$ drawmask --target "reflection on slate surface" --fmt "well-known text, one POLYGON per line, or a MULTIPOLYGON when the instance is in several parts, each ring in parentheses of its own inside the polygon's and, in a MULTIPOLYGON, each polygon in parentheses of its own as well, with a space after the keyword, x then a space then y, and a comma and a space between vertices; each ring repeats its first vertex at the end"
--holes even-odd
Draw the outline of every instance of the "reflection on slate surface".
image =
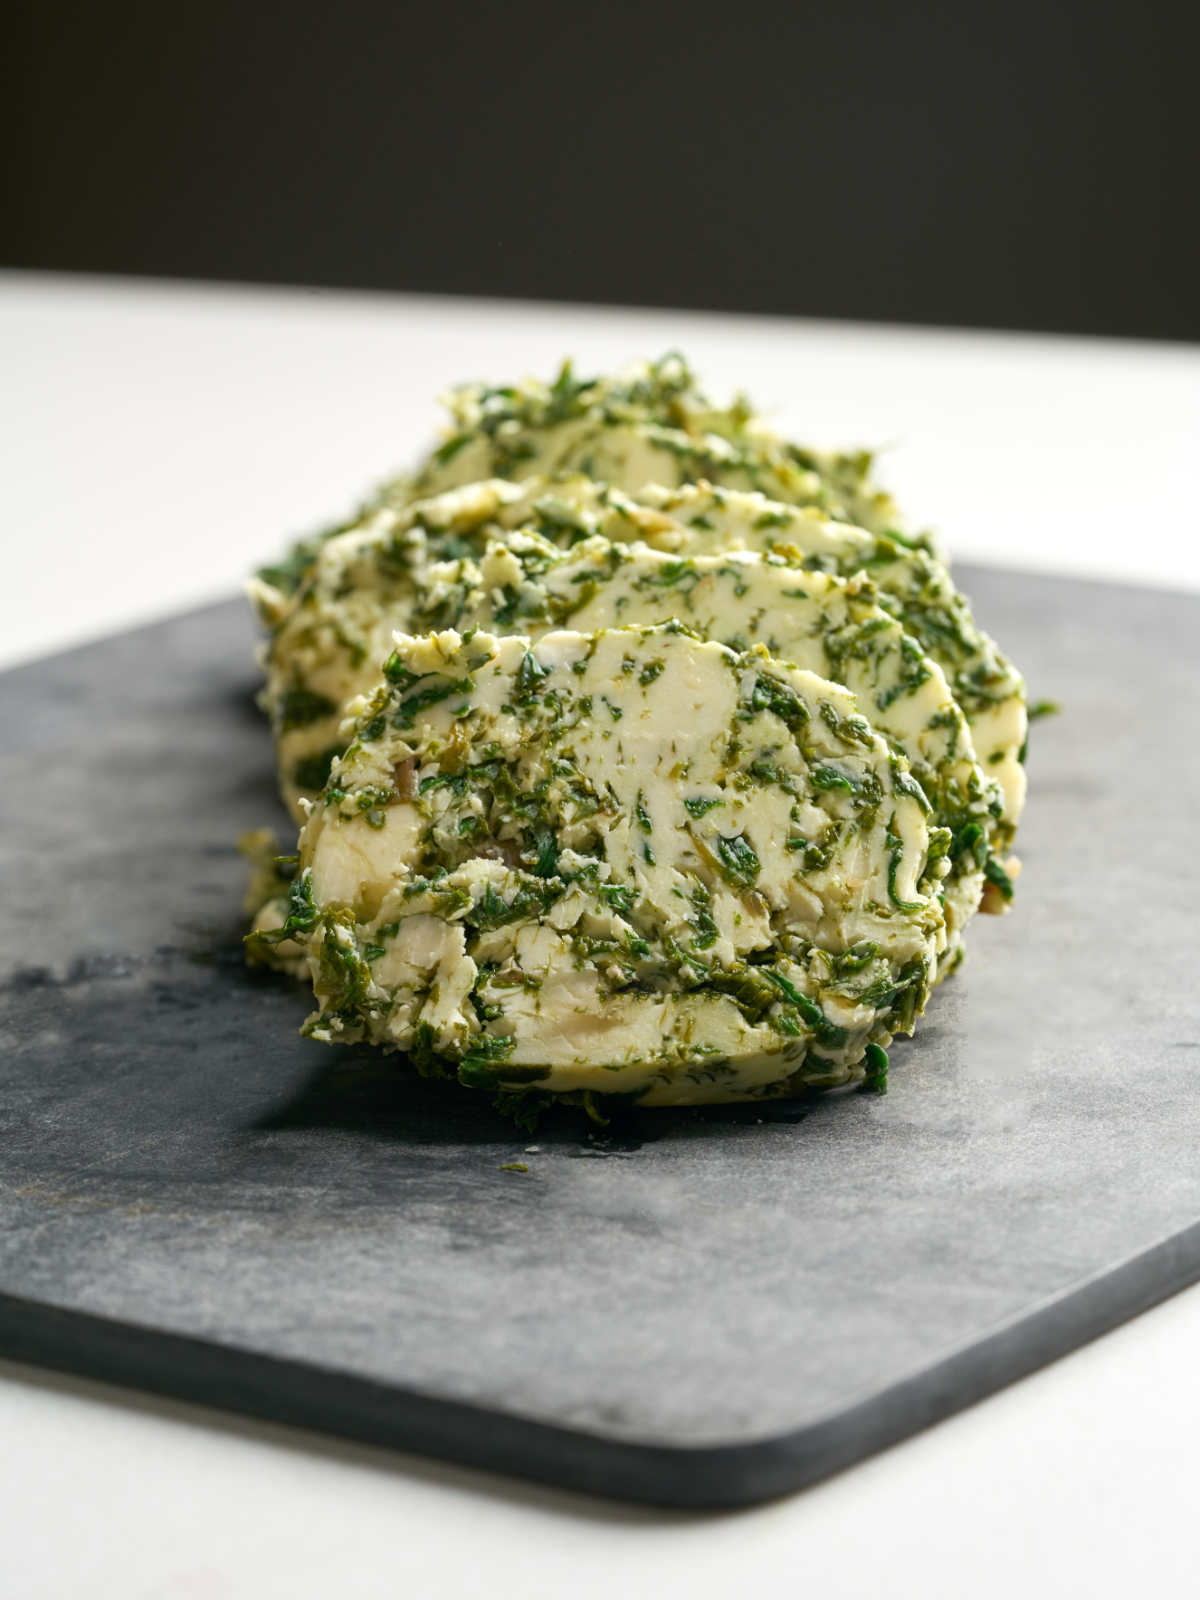
MULTIPOLYGON (((1032 802, 1020 849, 1026 864, 1015 915, 975 926, 967 969, 939 991, 915 1040, 897 1047, 889 1096, 838 1095, 792 1106, 636 1115, 600 1131, 563 1112, 528 1136, 496 1117, 482 1100, 408 1075, 399 1059, 325 1048, 297 1036, 307 1005, 297 986, 242 966, 238 918, 244 868, 231 842, 246 828, 284 821, 273 795, 267 738, 252 704, 251 625, 238 604, 210 609, 11 673, 0 679, 0 734, 8 759, 0 806, 0 1291, 588 1431, 600 1438, 695 1446, 797 1431, 875 1394, 1200 1220, 1194 857, 1186 808, 1200 788, 1200 753, 1178 724, 1200 690, 1200 604, 1188 598, 978 572, 967 579, 981 615, 1065 716, 1033 733, 1032 802)), ((947 1381, 927 1417, 967 1396, 947 1381)))

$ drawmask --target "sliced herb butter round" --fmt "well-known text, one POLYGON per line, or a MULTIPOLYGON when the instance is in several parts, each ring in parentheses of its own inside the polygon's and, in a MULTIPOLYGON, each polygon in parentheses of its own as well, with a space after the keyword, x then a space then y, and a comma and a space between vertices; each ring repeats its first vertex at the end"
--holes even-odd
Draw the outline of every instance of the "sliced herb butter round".
POLYGON ((356 522, 305 545, 285 567, 264 569, 246 588, 269 635, 260 657, 267 678, 260 698, 273 726, 282 797, 297 822, 303 821, 302 803, 324 787, 332 760, 346 745, 339 732, 347 702, 375 682, 395 630, 413 629, 418 609, 424 626, 443 608, 450 622, 479 581, 477 569, 464 563, 483 554, 490 540, 514 530, 548 541, 551 553, 602 533, 625 541, 646 538, 663 548, 683 547, 692 536, 663 512, 640 504, 612 487, 577 475, 561 482, 538 478, 518 484, 499 479, 471 483, 430 498, 370 510, 356 522))
POLYGON ((1010 845, 1024 805, 1026 786, 1023 757, 1028 728, 1024 680, 987 634, 976 624, 967 598, 958 591, 946 566, 930 550, 833 520, 815 509, 775 503, 759 493, 732 491, 707 484, 641 490, 634 506, 627 496, 600 496, 580 483, 563 483, 554 488, 561 521, 577 500, 584 526, 613 540, 639 540, 679 554, 753 550, 776 553, 809 570, 849 576, 865 572, 877 588, 879 604, 892 613, 943 670, 970 726, 974 747, 984 771, 1002 792, 1003 814, 994 830, 996 849, 1010 845))
POLYGON ((582 478, 551 485, 539 479, 521 489, 492 479, 394 513, 378 513, 323 547, 299 590, 285 603, 267 654, 267 700, 275 725, 283 791, 298 817, 300 798, 317 790, 339 745, 338 728, 346 700, 374 683, 392 628, 453 626, 463 622, 525 633, 581 616, 580 627, 683 618, 700 633, 724 642, 762 640, 773 653, 846 683, 861 696, 873 720, 914 762, 939 815, 956 832, 955 867, 950 886, 952 936, 966 921, 975 876, 985 871, 1008 887, 995 855, 1010 845, 1024 799, 1025 700, 1022 681, 975 622, 944 567, 927 553, 753 494, 700 486, 644 492, 647 504, 582 478), (555 567, 554 544, 578 551, 600 535, 669 551, 678 559, 637 574, 602 541, 580 568, 541 579, 555 567), (747 549, 791 565, 791 576, 742 575, 755 593, 737 595, 738 578, 687 565, 721 551, 734 564, 747 549), (516 525, 519 536, 485 564, 432 559, 452 551, 484 552, 488 541, 516 525), (856 582, 857 621, 845 616, 840 579, 856 582), (895 628, 862 610, 876 601, 896 616, 895 628), (949 781, 933 769, 950 760, 949 781), (868 571, 875 587, 867 593, 861 575, 868 571), (590 595, 597 609, 580 612, 590 595))
POLYGON ((399 500, 436 494, 454 486, 496 476, 513 480, 578 473, 633 494, 648 484, 672 486, 703 480, 733 488, 759 490, 782 502, 814 506, 878 532, 903 526, 893 500, 870 481, 871 452, 823 452, 789 443, 769 429, 744 398, 725 408, 717 407, 700 389, 683 359, 672 354, 657 362, 640 364, 615 377, 579 378, 568 362, 550 385, 530 379, 508 386, 464 385, 446 397, 453 419, 449 435, 410 478, 399 479, 384 493, 399 500))
POLYGON ((963 929, 980 904, 986 856, 980 848, 1000 811, 1000 798, 976 762, 969 728, 942 670, 892 616, 877 604, 870 579, 799 570, 781 557, 736 549, 720 555, 679 556, 595 537, 560 555, 541 538, 517 535, 491 545, 479 563, 432 569, 442 580, 429 580, 414 616, 421 627, 479 628, 534 636, 567 624, 580 632, 679 621, 698 635, 741 651, 759 644, 776 660, 805 668, 849 689, 872 724, 907 761, 931 804, 933 819, 953 833, 946 884, 946 955, 953 956, 963 929))
POLYGON ((479 548, 483 530, 503 528, 507 507, 516 508, 508 521, 523 520, 530 509, 528 493, 506 482, 474 484, 401 509, 374 509, 355 525, 314 546, 289 586, 280 587, 259 576, 249 587, 250 596, 270 633, 261 658, 267 679, 261 696, 275 737, 281 794, 297 822, 304 820, 301 802, 324 787, 333 758, 345 747, 338 733, 348 701, 377 679, 395 628, 406 628, 421 591, 432 548, 443 554, 461 539, 475 537, 470 548, 479 548))
POLYGON ((472 1087, 621 1093, 651 1104, 737 1100, 856 1080, 872 1050, 911 1028, 928 990, 945 917, 939 892, 950 832, 932 825, 927 802, 902 759, 866 724, 849 692, 808 672, 775 664, 762 648, 739 653, 671 627, 549 633, 535 642, 471 632, 401 637, 301 835, 300 867, 282 934, 304 942, 320 1008, 306 1026, 316 1038, 369 1041, 410 1051, 427 1070, 447 1070, 472 1087))
MULTIPOLYGON (((922 542, 911 542, 897 530, 881 535, 834 519, 816 507, 788 504, 756 492, 688 482, 674 489, 649 484, 633 493, 577 475, 556 481, 544 478, 531 481, 527 499, 514 498, 496 520, 498 526, 512 528, 521 522, 565 548, 597 534, 617 542, 642 542, 677 554, 722 552, 742 549, 777 553, 808 569, 849 577, 864 571, 876 585, 879 601, 942 669, 970 726, 975 753, 988 779, 999 788, 1003 813, 989 827, 993 851, 988 870, 997 874, 996 854, 1010 848, 1024 804, 1026 785, 1023 757, 1028 731, 1025 688, 1021 675, 975 621, 968 600, 957 588, 946 565, 922 542)), ((434 540, 430 548, 436 554, 452 553, 446 540, 434 540)))

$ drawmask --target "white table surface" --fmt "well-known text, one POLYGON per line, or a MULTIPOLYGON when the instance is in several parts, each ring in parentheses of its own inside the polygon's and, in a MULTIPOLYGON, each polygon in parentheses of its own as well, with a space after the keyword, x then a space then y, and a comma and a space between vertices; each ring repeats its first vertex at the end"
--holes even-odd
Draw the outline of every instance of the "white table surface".
MULTIPOLYGON (((1200 590, 1200 540, 1193 480, 1200 451, 1200 349, 675 313, 136 283, 10 274, 0 276, 0 444, 5 502, 0 662, 15 662, 229 592, 252 563, 344 508, 424 445, 436 420, 430 397, 458 378, 550 372, 564 352, 595 369, 682 347, 719 394, 741 384, 792 433, 819 443, 884 443, 883 477, 962 557, 1200 590)), ((0 1594, 18 1600, 52 1597, 318 1597, 401 1595, 417 1600, 729 1594, 922 1597, 1194 1595, 1195 1436, 1200 1426, 1200 1290, 1193 1290, 1006 1392, 805 1494, 752 1512, 696 1519, 624 1510, 0 1364, 0 1594)))

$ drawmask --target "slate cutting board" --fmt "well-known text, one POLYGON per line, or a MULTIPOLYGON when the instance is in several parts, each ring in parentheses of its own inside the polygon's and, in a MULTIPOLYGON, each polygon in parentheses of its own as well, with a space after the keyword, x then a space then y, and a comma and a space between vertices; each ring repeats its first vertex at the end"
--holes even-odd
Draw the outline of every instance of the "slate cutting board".
POLYGON ((974 1400, 1200 1277, 1200 1026, 1195 819, 1200 783, 1200 600, 1098 585, 971 570, 963 576, 981 617, 1065 715, 1034 730, 1019 906, 1010 918, 975 923, 970 965, 935 997, 916 1040, 895 1049, 889 1096, 843 1095, 759 1112, 649 1113, 607 1138, 557 1124, 530 1141, 453 1089, 412 1080, 391 1060, 299 1040, 305 999, 287 983, 246 973, 240 954, 238 832, 277 817, 267 739, 252 702, 251 625, 240 603, 217 606, 6 674, 0 681, 0 874, 0 1350, 14 1357, 620 1498, 689 1507, 740 1505, 800 1487, 974 1400))

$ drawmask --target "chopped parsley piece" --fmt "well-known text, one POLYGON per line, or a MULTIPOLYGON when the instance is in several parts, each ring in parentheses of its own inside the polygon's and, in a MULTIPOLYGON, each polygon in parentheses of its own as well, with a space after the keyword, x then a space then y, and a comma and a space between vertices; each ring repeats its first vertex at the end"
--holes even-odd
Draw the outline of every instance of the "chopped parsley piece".
POLYGON ((1006 901, 1012 901, 1014 894, 1014 887, 1011 878, 994 856, 989 856, 984 866, 984 875, 987 882, 995 887, 1006 901))
POLYGON ((337 705, 327 697, 301 686, 292 686, 283 692, 277 703, 276 710, 278 726, 284 732, 305 726, 338 711, 337 705))
POLYGON ((732 883, 744 887, 752 885, 761 870, 761 862, 745 835, 719 836, 716 841, 717 852, 725 875, 732 883))
POLYGON ((325 789, 328 783, 333 762, 342 752, 341 746, 333 745, 320 752, 300 758, 293 766, 291 774, 293 783, 301 791, 307 790, 319 792, 325 789))
POLYGON ((527 651, 523 657, 516 674, 516 686, 523 696, 537 693, 541 681, 549 675, 549 669, 542 666, 533 651, 527 651))
POLYGON ((411 694, 401 701, 392 718, 393 726, 400 730, 410 728, 420 714, 434 705, 454 696, 472 691, 475 686, 471 677, 460 680, 448 680, 411 694))
POLYGON ((888 1083, 889 1059, 887 1051, 879 1045, 873 1042, 866 1045, 864 1056, 866 1072, 862 1086, 864 1090, 878 1094, 886 1094, 888 1083))

